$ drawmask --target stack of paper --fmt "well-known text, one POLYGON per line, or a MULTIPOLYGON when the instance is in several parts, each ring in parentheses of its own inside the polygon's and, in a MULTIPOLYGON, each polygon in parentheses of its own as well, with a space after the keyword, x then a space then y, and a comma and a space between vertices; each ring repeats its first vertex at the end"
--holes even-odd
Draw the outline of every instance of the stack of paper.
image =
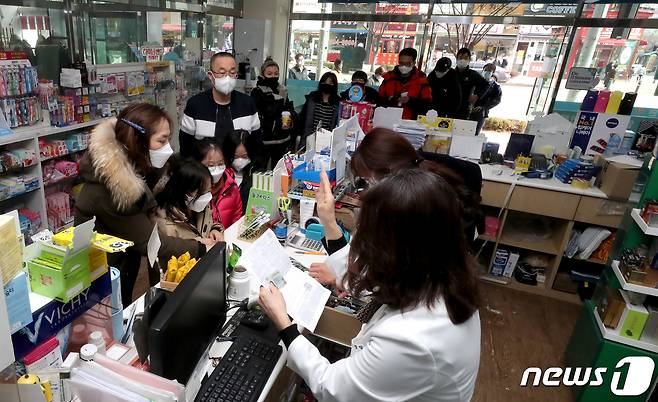
POLYGON ((424 125, 413 122, 405 123, 407 124, 401 124, 397 126, 396 131, 406 138, 412 145, 416 149, 421 148, 424 144, 426 136, 426 129, 424 125))
POLYGON ((0 215, 0 250, 2 250, 2 257, 0 260, 0 271, 2 275, 2 282, 7 283, 12 280, 21 269, 23 264, 22 257, 22 245, 19 237, 20 235, 19 227, 16 218, 8 214, 0 215))

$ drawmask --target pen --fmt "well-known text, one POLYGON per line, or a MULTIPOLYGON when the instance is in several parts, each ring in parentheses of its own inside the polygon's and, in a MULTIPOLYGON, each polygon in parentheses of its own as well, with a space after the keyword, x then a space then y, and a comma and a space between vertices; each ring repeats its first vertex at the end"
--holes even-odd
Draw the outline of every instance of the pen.
POLYGON ((294 253, 298 254, 311 255, 325 255, 325 253, 320 251, 297 251, 294 253))

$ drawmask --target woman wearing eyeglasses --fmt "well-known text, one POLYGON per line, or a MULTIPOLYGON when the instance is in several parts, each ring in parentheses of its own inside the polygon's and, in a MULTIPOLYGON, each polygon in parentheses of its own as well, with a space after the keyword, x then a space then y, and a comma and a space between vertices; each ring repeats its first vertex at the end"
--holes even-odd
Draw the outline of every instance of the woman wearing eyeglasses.
POLYGON ((220 52, 211 57, 209 70, 207 76, 213 87, 190 98, 187 103, 181 123, 181 128, 179 136, 180 151, 183 156, 191 156, 194 142, 205 138, 212 138, 220 147, 227 135, 238 129, 247 130, 258 144, 262 144, 262 134, 261 125, 255 102, 250 96, 238 91, 234 90, 237 82, 237 64, 233 55, 225 52, 220 52))

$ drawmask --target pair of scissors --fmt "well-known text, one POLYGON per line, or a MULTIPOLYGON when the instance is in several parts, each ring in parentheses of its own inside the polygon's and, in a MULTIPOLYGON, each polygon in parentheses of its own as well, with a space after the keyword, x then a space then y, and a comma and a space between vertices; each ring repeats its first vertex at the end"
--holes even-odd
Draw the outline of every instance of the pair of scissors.
POLYGON ((286 197, 279 197, 277 200, 278 204, 278 207, 281 212, 281 213, 285 213, 290 207, 291 202, 290 198, 286 197))

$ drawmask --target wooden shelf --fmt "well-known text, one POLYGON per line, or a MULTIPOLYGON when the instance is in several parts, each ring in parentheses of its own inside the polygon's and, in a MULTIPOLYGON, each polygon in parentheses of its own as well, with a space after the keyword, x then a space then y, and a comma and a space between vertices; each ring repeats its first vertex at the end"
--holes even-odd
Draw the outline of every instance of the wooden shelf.
POLYGON ((640 209, 633 209, 631 213, 632 218, 644 233, 651 236, 658 236, 658 227, 653 227, 648 225, 640 215, 641 212, 640 209))
POLYGON ((619 261, 612 261, 611 267, 621 285, 623 289, 629 291, 648 295, 653 296, 658 296, 658 289, 640 285, 629 283, 626 281, 619 267, 619 261))
POLYGON ((478 236, 479 241, 480 240, 492 242, 496 242, 496 237, 494 236, 489 235, 485 234, 482 234, 478 236))
POLYGON ((575 304, 582 304, 582 303, 578 295, 553 289, 546 288, 544 283, 539 283, 535 286, 520 283, 513 278, 499 277, 493 277, 489 275, 480 275, 480 279, 489 283, 515 290, 551 298, 575 304), (506 279, 508 282, 504 283, 506 279))
POLYGON ((647 350, 658 354, 658 344, 653 343, 639 340, 637 340, 622 336, 619 332, 619 328, 613 330, 604 326, 596 308, 594 308, 593 313, 602 335, 605 339, 640 349, 647 350))
POLYGON ((498 243, 509 246, 543 253, 553 255, 559 255, 559 247, 555 243, 554 239, 550 238, 548 239, 535 242, 519 241, 510 238, 504 234, 499 238, 498 243))

